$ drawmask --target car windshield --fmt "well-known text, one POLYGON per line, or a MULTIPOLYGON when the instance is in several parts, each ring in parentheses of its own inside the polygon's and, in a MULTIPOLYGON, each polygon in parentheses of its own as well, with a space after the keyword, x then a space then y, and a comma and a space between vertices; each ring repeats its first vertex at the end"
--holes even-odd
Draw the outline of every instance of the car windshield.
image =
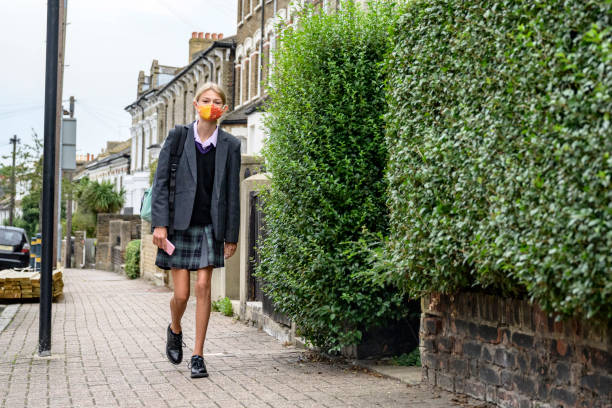
POLYGON ((6 230, 1 230, 0 228, 0 245, 18 245, 21 241, 22 237, 22 233, 18 231, 6 230))

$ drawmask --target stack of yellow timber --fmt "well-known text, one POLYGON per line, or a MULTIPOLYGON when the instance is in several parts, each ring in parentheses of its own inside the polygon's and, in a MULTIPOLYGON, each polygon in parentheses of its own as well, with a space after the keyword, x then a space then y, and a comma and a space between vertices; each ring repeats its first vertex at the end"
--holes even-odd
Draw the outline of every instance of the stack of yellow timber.
POLYGON ((63 278, 62 271, 60 270, 55 270, 53 273, 52 277, 53 285, 52 283, 53 291, 52 296, 55 297, 63 293, 63 278))
POLYGON ((25 298, 32 298, 32 279, 38 274, 34 272, 19 272, 12 270, 6 270, 4 271, 0 271, 0 284, 2 287, 2 297, 10 299, 25 298))
MULTIPOLYGON (((40 298, 40 272, 22 272, 9 269, 9 270, 0 271, 0 298, 8 299, 29 298, 40 298)), ((55 297, 63 293, 63 277, 61 271, 57 270, 52 273, 52 296, 55 297)))

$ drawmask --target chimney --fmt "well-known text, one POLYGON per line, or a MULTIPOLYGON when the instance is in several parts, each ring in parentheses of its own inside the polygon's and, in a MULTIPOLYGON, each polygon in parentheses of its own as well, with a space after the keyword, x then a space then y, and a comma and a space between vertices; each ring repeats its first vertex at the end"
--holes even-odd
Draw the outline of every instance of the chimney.
POLYGON ((218 37, 216 33, 213 33, 212 35, 212 39, 215 40, 217 40, 218 37))
POLYGON ((218 40, 222 40, 224 36, 223 33, 219 33, 218 36, 218 40))
POLYGON ((150 88, 157 88, 158 86, 160 69, 159 68, 159 64, 158 60, 154 59, 151 66, 150 71, 150 88))
POLYGON ((137 97, 139 97, 143 91, 143 89, 145 81, 145 74, 143 70, 139 71, 137 85, 137 97))
POLYGON ((194 59, 195 55, 204 50, 205 50, 211 46, 214 40, 211 37, 210 33, 205 34, 202 32, 194 32, 189 42, 189 54, 188 59, 189 57, 188 64, 194 59))

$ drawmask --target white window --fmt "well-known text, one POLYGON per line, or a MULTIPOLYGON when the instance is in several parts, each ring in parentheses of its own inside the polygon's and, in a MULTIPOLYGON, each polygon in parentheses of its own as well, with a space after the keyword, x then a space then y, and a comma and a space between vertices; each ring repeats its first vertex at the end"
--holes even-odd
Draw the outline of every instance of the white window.
POLYGON ((138 134, 136 134, 134 138, 134 147, 132 156, 133 158, 133 168, 134 170, 139 168, 138 161, 139 156, 138 152, 139 147, 138 138, 138 134))
MULTIPOLYGON (((255 125, 253 124, 248 127, 248 137, 247 144, 249 140, 251 141, 250 144, 252 145, 254 141, 256 128, 255 130, 255 125)), ((248 152, 250 153, 254 153, 252 151, 254 149, 250 149, 252 150, 248 152)), ((247 147, 248 149, 248 146, 247 147)))
POLYGON ((245 137, 241 136, 240 135, 239 139, 241 143, 241 154, 247 154, 247 140, 245 137))
POLYGON ((244 87, 244 80, 243 76, 244 70, 244 62, 243 58, 241 58, 238 65, 239 71, 238 70, 239 80, 239 96, 238 105, 242 105, 243 101, 244 87))
POLYGON ((256 67, 253 71, 253 82, 256 90, 256 95, 253 96, 259 96, 260 94, 260 71, 262 67, 261 66, 262 59, 260 57, 261 54, 259 52, 255 52, 253 55, 254 60, 255 59, 252 64, 256 67))
POLYGON ((252 0, 244 0, 244 10, 245 18, 249 18, 252 14, 252 0))
POLYGON ((251 59, 251 55, 249 54, 246 59, 246 63, 248 68, 245 71, 245 86, 246 90, 245 95, 245 99, 244 103, 250 100, 250 79, 252 74, 251 59))

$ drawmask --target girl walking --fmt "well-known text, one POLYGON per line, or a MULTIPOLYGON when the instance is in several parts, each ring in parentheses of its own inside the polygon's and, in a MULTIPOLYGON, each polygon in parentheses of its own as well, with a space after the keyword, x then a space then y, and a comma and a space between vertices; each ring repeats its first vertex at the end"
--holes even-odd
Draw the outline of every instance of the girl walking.
POLYGON ((192 378, 208 377, 203 352, 211 309, 211 281, 213 268, 224 267, 224 260, 235 254, 238 237, 240 213, 239 182, 241 159, 240 141, 218 127, 217 121, 227 109, 225 92, 215 83, 207 83, 197 90, 193 103, 199 118, 187 126, 183 150, 177 165, 173 217, 170 213, 169 200, 169 172, 171 152, 175 137, 180 139, 180 132, 171 132, 160 153, 153 186, 152 207, 153 242, 158 248, 155 265, 166 270, 171 270, 174 286, 174 293, 170 301, 171 321, 167 329, 166 355, 172 364, 179 364, 183 357, 183 336, 181 322, 190 293, 190 271, 197 271, 197 278, 194 290, 196 296, 195 331, 195 343, 189 366, 192 378), (168 230, 172 221, 173 233, 169 235, 168 230))

